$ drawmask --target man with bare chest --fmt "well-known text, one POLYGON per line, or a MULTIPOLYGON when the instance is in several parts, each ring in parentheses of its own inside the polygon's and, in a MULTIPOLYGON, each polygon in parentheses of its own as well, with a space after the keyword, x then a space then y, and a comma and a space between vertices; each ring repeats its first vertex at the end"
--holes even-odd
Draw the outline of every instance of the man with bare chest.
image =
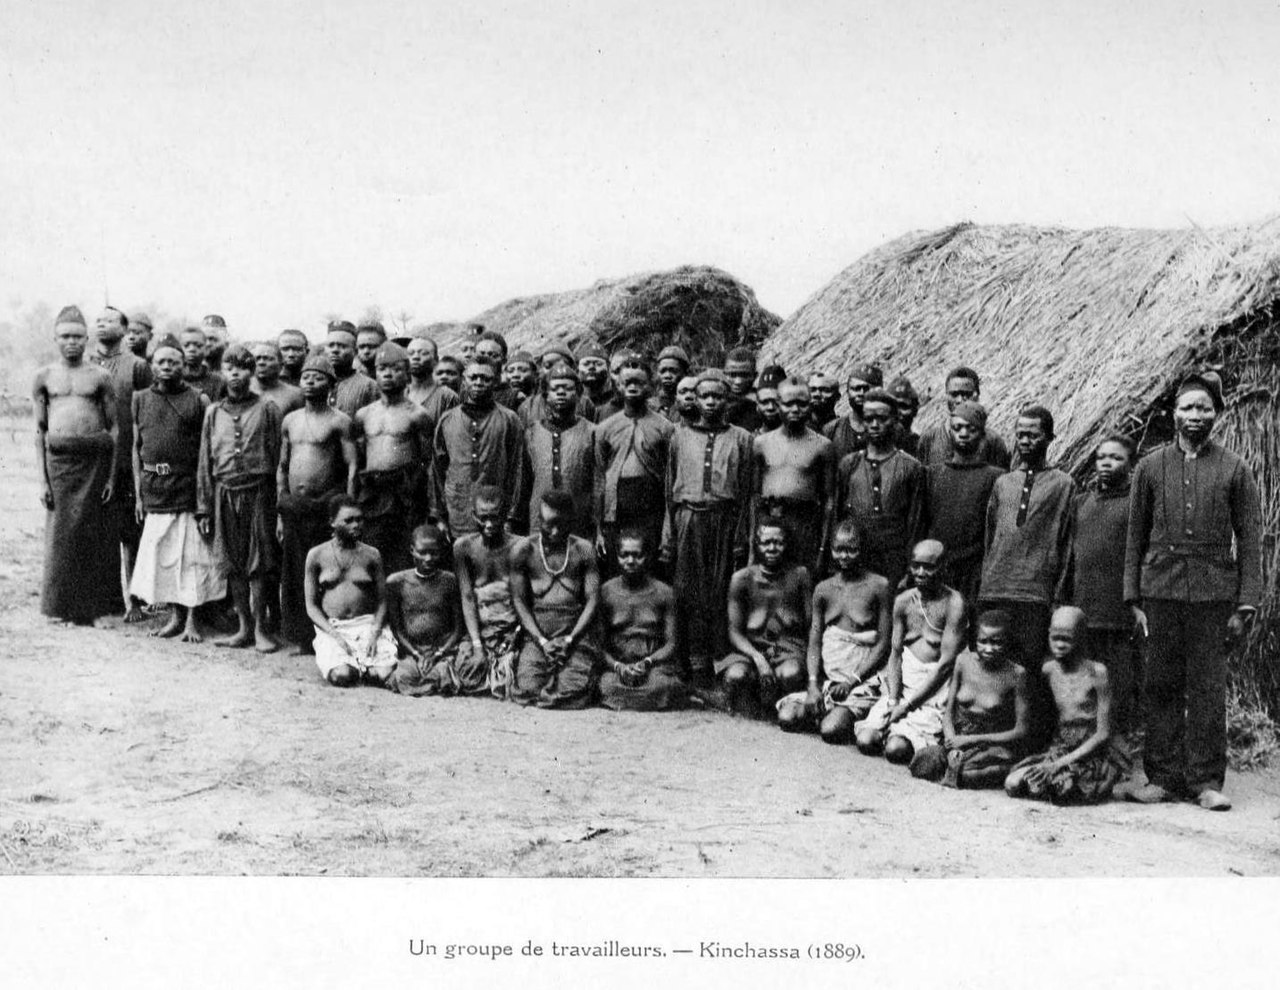
POLYGON ((728 605, 728 637, 734 651, 716 662, 714 669, 731 713, 762 715, 772 713, 779 693, 789 694, 804 688, 806 680, 805 650, 810 623, 812 586, 806 568, 787 564, 787 528, 782 522, 764 518, 757 523, 755 535, 756 562, 736 572, 730 581, 728 605))
POLYGON ((539 533, 519 541, 512 553, 510 578, 513 602, 527 636, 517 662, 512 699, 521 704, 546 708, 581 709, 590 704, 596 664, 599 655, 592 633, 599 597, 599 574, 591 542, 572 535, 574 503, 568 492, 552 489, 542 496, 539 533))
POLYGON ((907 764, 918 754, 942 741, 942 715, 951 674, 967 630, 965 604, 960 594, 941 582, 944 548, 938 541, 924 540, 913 547, 909 567, 914 586, 900 593, 894 602, 891 650, 884 678, 884 692, 864 720, 855 725, 856 744, 865 755, 883 754, 890 763, 907 764))
POLYGON ((328 404, 335 376, 328 358, 320 355, 305 360, 299 382, 306 404, 303 409, 292 412, 283 419, 280 463, 277 474, 279 530, 277 534, 281 544, 281 632, 303 654, 311 654, 315 627, 307 614, 303 583, 308 552, 331 537, 328 502, 336 494, 354 495, 357 466, 357 454, 348 417, 328 404))
POLYGON ((425 517, 425 473, 422 466, 429 462, 432 443, 429 417, 421 407, 407 399, 405 392, 408 381, 408 355, 395 343, 384 343, 377 351, 374 363, 381 400, 356 411, 352 434, 363 449, 363 468, 357 495, 365 516, 364 541, 378 549, 389 574, 411 567, 408 536, 413 525, 425 517))
POLYGON ((41 612, 52 618, 85 624, 116 610, 119 560, 117 515, 109 504, 113 496, 117 451, 116 400, 109 373, 83 362, 88 337, 85 319, 77 307, 68 305, 58 315, 53 332, 61 360, 38 370, 33 387, 37 459, 42 487, 42 502, 47 510, 41 612))
POLYGON ((515 660, 522 642, 522 630, 513 603, 509 580, 511 552, 517 540, 507 531, 505 501, 502 489, 486 484, 475 489, 471 505, 477 531, 458 538, 453 547, 454 563, 467 638, 459 645, 455 658, 445 662, 453 692, 460 694, 481 694, 487 692, 506 701, 511 691, 515 660))
POLYGON ((305 402, 301 389, 282 380, 282 358, 279 346, 271 342, 264 342, 253 345, 252 349, 255 365, 255 372, 251 385, 251 389, 268 401, 273 402, 280 410, 282 416, 303 407, 305 402))
POLYGON ((832 442, 809 427, 810 397, 808 386, 799 378, 789 378, 778 385, 782 427, 754 438, 755 476, 757 480, 756 515, 758 519, 768 518, 787 520, 791 533, 791 561, 808 569, 811 577, 817 576, 825 550, 835 492, 835 467, 832 442))

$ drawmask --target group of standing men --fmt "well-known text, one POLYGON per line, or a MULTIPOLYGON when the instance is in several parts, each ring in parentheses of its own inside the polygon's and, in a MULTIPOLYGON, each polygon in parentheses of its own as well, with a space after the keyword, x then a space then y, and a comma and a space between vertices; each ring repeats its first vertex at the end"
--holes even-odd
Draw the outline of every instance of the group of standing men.
POLYGON ((1117 435, 1098 444, 1094 489, 1085 492, 1046 459, 1055 424, 1048 408, 1027 405, 1015 420, 1013 452, 987 424, 977 371, 959 366, 946 377, 947 418, 921 436, 911 430, 920 399, 906 377, 888 383, 877 365, 855 366, 845 382, 846 414, 836 414, 840 383, 826 374, 792 377, 740 347, 696 375, 680 347, 663 348, 654 365, 627 348, 608 354, 597 343, 510 354, 500 333, 480 331, 458 356, 441 357, 422 329, 391 339, 379 323, 332 322, 320 347, 296 329, 254 346, 228 345, 223 319, 152 340, 149 319, 108 308, 96 320, 94 354, 80 310, 67 306, 55 321, 60 361, 39 371, 35 386, 37 448, 48 518, 42 609, 50 616, 83 623, 124 607, 127 622, 141 617, 138 600, 171 609, 157 635, 202 639, 202 618, 228 600, 237 626, 221 643, 269 652, 287 639, 334 685, 379 682, 406 694, 487 693, 545 707, 669 708, 691 701, 762 716, 907 764, 917 776, 1067 801, 1105 798, 1117 775, 1116 741, 1144 737, 1147 781, 1128 790, 1141 801, 1193 796, 1206 808, 1230 807, 1225 796, 1225 636, 1240 635, 1261 594, 1258 492, 1244 464, 1209 437, 1223 400, 1216 375, 1193 375, 1180 385, 1173 410, 1178 439, 1135 464, 1133 444, 1117 435))

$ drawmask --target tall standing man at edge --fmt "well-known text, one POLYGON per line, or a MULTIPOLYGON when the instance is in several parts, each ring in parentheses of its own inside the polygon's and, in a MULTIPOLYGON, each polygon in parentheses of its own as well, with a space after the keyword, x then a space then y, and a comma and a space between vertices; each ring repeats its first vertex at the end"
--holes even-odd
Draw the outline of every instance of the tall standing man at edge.
POLYGON ((1261 526, 1259 496, 1255 481, 1242 459, 1209 438, 1223 404, 1221 380, 1212 372, 1189 376, 1178 389, 1174 411, 1176 441, 1143 457, 1133 477, 1125 567, 1124 595, 1139 627, 1148 635, 1144 696, 1146 712, 1145 769, 1150 782, 1132 795, 1147 804, 1189 795, 1205 810, 1227 811, 1232 805, 1222 792, 1227 761, 1226 714, 1226 639, 1240 639, 1261 598, 1261 526))
POLYGON ((34 377, 33 396, 36 430, 36 452, 42 486, 42 502, 47 510, 41 602, 42 615, 84 625, 113 612, 117 604, 118 562, 118 532, 112 500, 118 450, 115 398, 109 373, 83 362, 88 337, 86 323, 78 307, 66 306, 57 314, 53 335, 61 356, 58 362, 41 368, 34 377))
POLYGON ((143 616, 129 590, 141 534, 141 525, 137 518, 132 471, 132 452, 134 436, 132 402, 135 392, 144 391, 152 384, 152 373, 148 362, 122 347, 122 342, 128 329, 128 318, 118 309, 108 305, 96 319, 95 334, 98 346, 89 360, 111 376, 116 403, 116 421, 118 442, 112 504, 116 511, 119 537, 120 584, 126 624, 141 621, 143 616))

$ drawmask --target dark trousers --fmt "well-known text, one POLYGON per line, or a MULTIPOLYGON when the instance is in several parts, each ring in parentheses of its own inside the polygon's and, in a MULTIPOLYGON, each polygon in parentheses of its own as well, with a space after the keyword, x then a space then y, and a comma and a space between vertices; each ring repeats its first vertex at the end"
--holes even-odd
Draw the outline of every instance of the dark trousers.
POLYGON ((1149 780, 1173 792, 1197 794, 1204 789, 1222 790, 1227 762, 1226 713, 1226 626, 1236 607, 1230 602, 1184 602, 1151 598, 1142 602, 1149 626, 1144 688, 1146 713, 1145 768, 1149 780))
POLYGON ((1111 729, 1128 737, 1139 723, 1138 715, 1141 687, 1141 655, 1130 630, 1091 628, 1087 631, 1088 657, 1106 666, 1111 697, 1111 729))
POLYGON ((1051 606, 1045 603, 992 599, 982 599, 979 604, 978 615, 985 611, 997 609, 1007 612, 1011 619, 1010 635, 1015 654, 1014 659, 1027 672, 1027 678, 1030 730, 1026 744, 1030 752, 1040 752, 1048 747, 1056 722, 1056 708, 1041 669, 1048 654, 1048 635, 1051 617, 1051 606))

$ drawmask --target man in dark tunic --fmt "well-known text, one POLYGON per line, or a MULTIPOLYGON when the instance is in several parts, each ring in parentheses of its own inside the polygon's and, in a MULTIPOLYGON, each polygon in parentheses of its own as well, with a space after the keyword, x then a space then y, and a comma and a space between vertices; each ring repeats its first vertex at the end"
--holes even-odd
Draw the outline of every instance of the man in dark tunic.
POLYGON ((573 534, 593 542, 596 536, 593 502, 597 482, 596 443, 596 425, 578 416, 576 409, 580 386, 577 374, 568 364, 560 363, 552 368, 547 377, 547 415, 526 428, 525 437, 530 471, 529 532, 536 533, 539 525, 542 497, 549 490, 567 491, 574 503, 573 534))
POLYGON ((1028 744, 1033 751, 1044 748, 1053 730, 1054 707, 1039 668, 1048 650, 1048 633, 1053 603, 1061 594, 1070 552, 1074 482, 1068 474, 1046 464, 1047 449, 1054 436, 1052 415, 1045 407, 1033 405, 1022 408, 1015 426, 1020 467, 997 479, 987 509, 986 550, 981 581, 981 610, 1002 610, 1012 616, 1014 638, 1029 681, 1030 729, 1028 744))
POLYGON ((583 387, 584 396, 590 401, 595 412, 593 417, 596 422, 600 421, 599 409, 609 403, 613 397, 613 384, 609 374, 608 354, 598 342, 590 340, 579 347, 576 356, 576 365, 583 387))
POLYGON ((926 485, 925 471, 918 461, 897 447, 897 406, 891 395, 882 389, 872 389, 864 397, 862 418, 867 430, 866 448, 849 454, 840 462, 837 474, 836 512, 840 517, 853 519, 862 530, 862 560, 866 568, 885 577, 895 594, 908 568, 911 551, 919 537, 926 485))
POLYGON ((684 349, 676 345, 670 345, 659 351, 655 366, 655 391, 650 403, 655 412, 674 422, 676 398, 676 391, 679 381, 689 373, 690 361, 684 349))
POLYGON ((118 453, 115 397, 109 373, 83 361, 88 338, 86 322, 77 306, 66 306, 57 315, 53 334, 61 359, 37 371, 33 387, 37 460, 46 515, 44 562, 40 607, 43 615, 84 625, 113 612, 118 604, 119 542, 116 511, 110 504, 114 494, 115 460, 118 453))
POLYGON ((204 331, 198 327, 188 327, 180 334, 180 343, 184 356, 184 381, 205 395, 211 404, 220 401, 226 393, 226 383, 221 373, 210 368, 206 358, 208 339, 204 331))
POLYGON ((97 318, 95 330, 98 345, 89 362, 108 372, 111 377, 116 401, 116 419, 119 450, 116 457, 117 476, 114 480, 112 505, 118 516, 120 579, 124 609, 124 622, 129 623, 140 621, 144 616, 128 591, 142 528, 137 515, 131 465, 133 438, 132 400, 135 393, 149 388, 152 378, 149 362, 121 346, 128 327, 128 320, 124 313, 113 307, 106 307, 97 318))
POLYGON ((866 394, 873 388, 883 388, 883 371, 875 364, 856 365, 849 373, 846 384, 846 396, 850 409, 847 415, 827 423, 822 433, 833 442, 837 464, 849 454, 866 447, 866 426, 863 420, 863 404, 866 394))
POLYGON ((1096 488, 1078 494, 1074 501, 1071 555, 1068 587, 1070 601, 1085 613, 1087 625, 1086 656, 1106 665, 1112 700, 1110 725, 1119 743, 1127 748, 1132 741, 1133 718, 1136 711, 1138 652, 1136 647, 1134 618, 1125 602, 1123 586, 1134 448, 1129 439, 1116 435, 1101 441, 1094 453, 1096 488))
POLYGON ((475 340, 475 359, 485 361, 492 367, 498 377, 492 393, 492 400, 499 405, 514 411, 522 400, 524 396, 502 378, 508 359, 508 347, 505 337, 497 331, 485 330, 475 340))
POLYGON ((927 538, 941 542, 945 548, 942 577, 944 583, 960 592, 966 603, 971 647, 986 546, 985 535, 987 506, 997 479, 1004 473, 1002 469, 988 463, 982 455, 982 442, 987 416, 985 408, 979 403, 966 401, 956 405, 949 414, 951 456, 949 460, 926 468, 924 526, 927 538))
POLYGON ((278 573, 278 552, 275 535, 276 521, 275 480, 279 456, 282 418, 278 407, 254 394, 250 388, 255 361, 247 348, 235 344, 224 355, 227 383, 227 397, 207 409, 203 422, 197 480, 197 517, 202 533, 213 536, 225 571, 238 622, 237 631, 216 644, 239 648, 252 644, 259 652, 268 653, 280 648, 265 626, 267 603, 264 591, 269 575, 278 573))
POLYGON ((517 530, 521 525, 521 508, 514 495, 524 490, 525 458, 524 430, 517 415, 509 409, 494 402, 493 392, 497 384, 497 372, 489 362, 476 359, 467 365, 462 403, 444 413, 435 432, 432 466, 434 515, 445 524, 454 540, 477 530, 472 510, 472 493, 478 485, 496 485, 508 494, 508 525, 517 530))
POLYGON ((665 512, 665 485, 670 442, 676 427, 648 406, 650 382, 647 367, 637 360, 620 371, 620 390, 624 403, 623 411, 596 426, 595 452, 598 469, 598 506, 596 510, 599 534, 596 545, 604 576, 615 575, 617 564, 617 535, 625 527, 639 528, 645 535, 647 548, 659 546, 665 512))
POLYGON ((358 371, 355 366, 356 354, 356 330, 349 321, 338 320, 329 324, 324 347, 337 379, 328 399, 331 405, 354 421, 355 413, 361 408, 378 400, 380 393, 374 380, 358 371))
POLYGON ((176 338, 169 336, 158 340, 152 357, 156 380, 150 388, 134 393, 131 407, 135 438, 130 458, 139 519, 144 518, 138 553, 130 587, 132 593, 147 602, 172 606, 169 620, 151 635, 162 637, 180 636, 184 642, 200 642, 204 638, 197 619, 197 606, 226 597, 226 580, 207 540, 199 531, 197 520, 197 474, 203 418, 209 403, 207 397, 182 381, 183 355, 176 338))
POLYGON ((712 663, 729 653, 727 599, 732 573, 747 563, 751 498, 754 491, 753 436, 742 428, 729 425, 724 420, 730 395, 724 371, 710 368, 699 376, 697 390, 701 421, 681 427, 672 436, 668 462, 662 558, 672 566, 672 585, 677 597, 681 644, 687 653, 693 686, 704 689, 712 685, 712 663))
POLYGON ((1174 412, 1177 440, 1141 459, 1133 480, 1125 568, 1124 595, 1140 628, 1148 634, 1144 697, 1146 724, 1144 763, 1150 783, 1133 796, 1147 803, 1191 795, 1206 810, 1228 810, 1231 802, 1222 794, 1227 758, 1226 719, 1226 640, 1242 636, 1260 601, 1262 530, 1258 488, 1244 460, 1210 439, 1213 426, 1223 407, 1220 379, 1212 372, 1191 376, 1179 386, 1174 412))
MULTIPOLYGON (((980 402, 980 378, 977 372, 970 368, 962 366, 953 369, 948 375, 945 382, 946 399, 949 413, 961 402, 980 402)), ((917 457, 926 467, 947 462, 951 452, 948 420, 924 431, 920 436, 917 446, 917 457)), ((1001 437, 993 431, 986 429, 978 452, 986 462, 1003 469, 1008 469, 1011 462, 1009 449, 1001 437)))

